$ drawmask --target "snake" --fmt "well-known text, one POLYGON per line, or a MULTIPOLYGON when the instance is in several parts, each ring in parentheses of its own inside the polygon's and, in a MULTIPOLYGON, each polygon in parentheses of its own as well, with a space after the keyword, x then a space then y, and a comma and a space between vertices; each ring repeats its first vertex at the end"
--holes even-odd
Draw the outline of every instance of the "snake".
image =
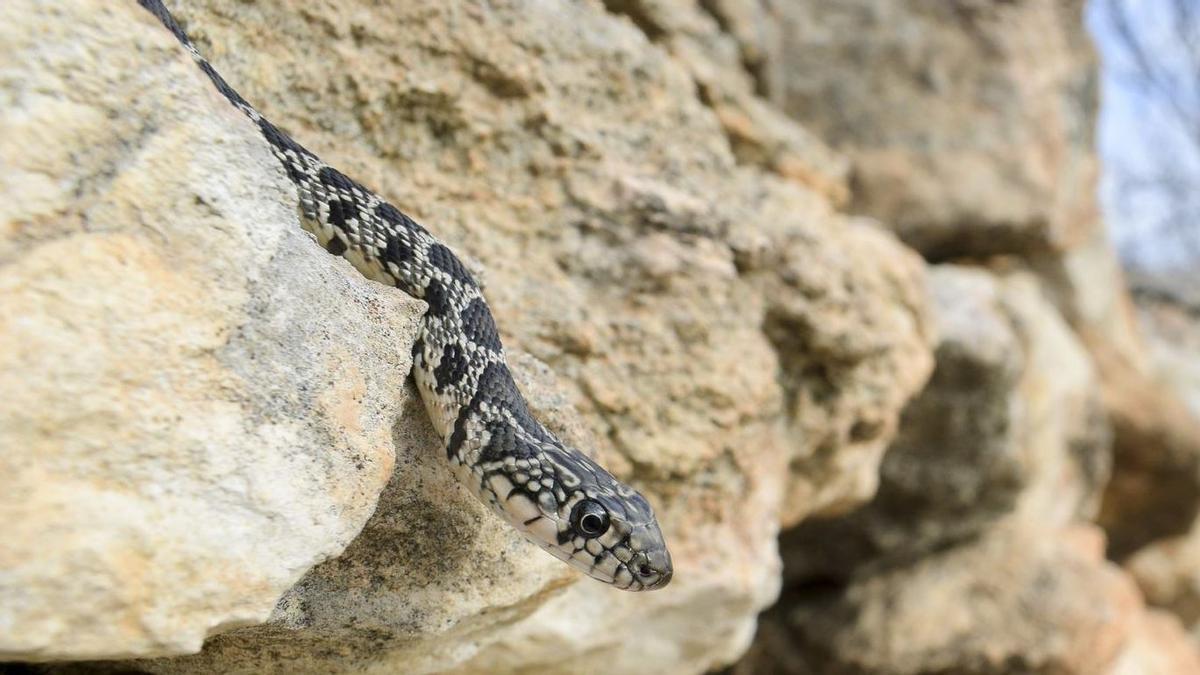
POLYGON ((466 489, 526 539, 590 577, 622 590, 639 591, 663 588, 671 580, 674 567, 659 524, 647 499, 579 450, 563 442, 536 419, 513 378, 492 312, 480 287, 458 256, 417 222, 371 190, 321 160, 264 117, 224 80, 203 56, 160 0, 138 0, 178 41, 221 96, 241 112, 259 132, 295 190, 301 224, 327 252, 341 256, 367 278, 393 286, 427 305, 412 351, 412 374, 430 421, 441 438, 452 472, 466 489))

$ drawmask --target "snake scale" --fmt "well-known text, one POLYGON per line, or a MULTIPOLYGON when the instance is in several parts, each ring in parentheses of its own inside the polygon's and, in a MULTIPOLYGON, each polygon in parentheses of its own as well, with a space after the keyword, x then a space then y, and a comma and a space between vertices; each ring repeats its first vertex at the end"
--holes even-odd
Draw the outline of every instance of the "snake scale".
POLYGON ((585 455, 563 443, 535 419, 513 380, 491 311, 479 287, 457 256, 415 221, 370 190, 317 158, 264 117, 235 92, 199 52, 160 0, 139 0, 179 41, 222 96, 253 122, 298 193, 298 209, 305 228, 331 253, 345 257, 365 276, 396 287, 428 304, 413 352, 413 375, 430 418, 443 440, 446 456, 458 479, 496 514, 541 548, 591 577, 628 591, 663 588, 672 579, 671 559, 653 511, 645 498, 585 455))

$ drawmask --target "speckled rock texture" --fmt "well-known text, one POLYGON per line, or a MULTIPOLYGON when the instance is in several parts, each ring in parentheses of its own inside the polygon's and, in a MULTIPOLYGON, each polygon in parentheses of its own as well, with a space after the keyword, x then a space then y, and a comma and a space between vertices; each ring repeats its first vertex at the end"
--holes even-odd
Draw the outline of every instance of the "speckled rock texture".
POLYGON ((1160 541, 1143 549, 1127 563, 1132 577, 1104 558, 1105 537, 1089 520, 1094 518, 1110 472, 1107 425, 1089 353, 1042 293, 1036 278, 1026 272, 997 274, 976 268, 942 265, 930 274, 939 338, 936 369, 926 389, 906 407, 898 435, 882 464, 880 490, 870 503, 834 518, 812 518, 782 535, 786 585, 780 603, 763 617, 756 642, 735 673, 1188 673, 1200 668, 1200 656, 1179 621, 1196 622, 1196 536, 1160 541), (1147 609, 1145 599, 1172 612, 1147 609))
MULTIPOLYGON (((36 659, 135 656, 196 651, 209 633, 266 620, 280 596, 313 565, 341 552, 368 519, 394 467, 393 419, 413 399, 403 380, 423 304, 382 290, 313 247, 286 201, 294 198, 262 141, 247 129, 231 127, 168 40, 129 29, 133 11, 79 3, 35 11, 34 3, 5 3, 0 10, 0 181, 0 459, 0 658, 36 659)), ((425 448, 410 441, 406 453, 425 448)))
MULTIPOLYGON (((21 287, 62 281, 16 268, 61 237, 119 235, 152 248, 186 291, 127 275, 128 292, 164 293, 164 316, 128 338, 158 360, 131 363, 121 331, 149 320, 136 306, 128 323, 102 309, 65 315, 48 298, 5 327, 36 353, 48 352, 54 331, 92 330, 91 349, 112 363, 113 379, 146 378, 135 410, 104 411, 113 427, 127 428, 136 412, 183 409, 154 423, 201 427, 193 446, 166 435, 158 446, 97 439, 90 447, 88 480, 151 492, 147 519, 171 513, 171 499, 196 501, 191 520, 159 521, 136 579, 163 577, 163 586, 142 587, 114 612, 87 615, 88 604, 70 587, 55 590, 80 609, 51 640, 34 613, 13 616, 5 637, 7 659, 144 658, 56 668, 160 672, 702 672, 734 661, 751 641, 758 612, 775 600, 779 586, 778 530, 811 514, 869 500, 902 406, 923 384, 932 367, 932 329, 922 262, 878 225, 836 213, 840 161, 812 140, 812 155, 790 146, 786 161, 747 161, 731 144, 726 123, 681 58, 648 38, 629 18, 595 3, 168 3, 216 68, 263 112, 321 156, 398 204, 461 252, 484 282, 516 370, 537 414, 645 492, 656 507, 675 558, 675 580, 667 590, 636 596, 587 581, 518 540, 442 472, 438 443, 405 381, 417 304, 397 293, 356 279, 347 267, 310 244, 296 222, 292 198, 255 135, 213 92, 167 34, 133 3, 5 4, 3 42, 4 278, 21 287), (239 378, 188 381, 198 389, 182 399, 165 374, 212 360, 239 378), (185 299, 222 318, 209 341, 177 353, 189 330, 185 299), (167 557, 154 541, 212 533, 189 557, 167 557), (197 412, 214 400, 230 401, 232 420, 219 426, 197 412), (255 425, 298 425, 301 430, 274 445, 255 425), (202 465, 194 470, 158 463, 175 451, 202 465), (88 126, 76 129, 60 118, 86 113, 88 126), (178 609, 167 604, 198 597, 201 609, 178 609)), ((66 563, 49 542, 56 531, 100 538, 119 532, 142 515, 85 514, 33 508, 39 534, 12 555, 45 568, 66 563)), ((5 444, 22 469, 6 475, 14 494, 66 485, 44 453, 12 454, 31 435, 60 447, 74 431, 54 420, 30 422, 5 444)), ((109 397, 85 377, 74 390, 50 376, 0 415, 30 415, 28 407, 70 411, 109 397)), ((133 264, 120 253, 50 257, 89 281, 133 264)), ((50 293, 54 302, 121 302, 104 283, 50 293)), ((811 137, 780 114, 773 121, 798 139, 811 137)), ((76 508, 93 514, 99 503, 74 490, 76 508)), ((28 601, 48 621, 64 615, 51 605, 28 601)), ((18 363, 13 378, 38 381, 30 363, 18 363)), ((31 513, 27 501, 5 502, 2 508, 31 513)), ((79 471, 72 456, 58 463, 58 472, 79 471)))
POLYGON ((841 206, 848 198, 849 163, 845 155, 833 151, 806 127, 797 124, 764 97, 762 74, 768 49, 776 54, 782 46, 778 32, 779 23, 772 3, 677 0, 603 0, 606 9, 629 20, 652 42, 665 48, 693 76, 701 100, 713 110, 739 163, 758 167, 809 187, 841 206), (732 18, 730 12, 741 12, 732 18))

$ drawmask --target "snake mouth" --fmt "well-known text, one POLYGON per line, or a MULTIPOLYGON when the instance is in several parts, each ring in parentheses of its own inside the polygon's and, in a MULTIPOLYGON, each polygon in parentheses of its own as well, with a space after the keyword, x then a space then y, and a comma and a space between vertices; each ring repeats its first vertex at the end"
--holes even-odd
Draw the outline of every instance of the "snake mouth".
POLYGON ((641 590, 654 590, 664 587, 672 580, 673 570, 669 555, 664 552, 662 554, 648 555, 640 552, 629 564, 629 570, 634 577, 641 590))
POLYGON ((660 572, 653 572, 648 576, 644 577, 639 573, 638 577, 642 585, 644 590, 656 590, 665 587, 671 581, 673 574, 673 570, 668 568, 667 570, 660 572))
POLYGON ((614 586, 622 590, 635 592, 660 589, 672 581, 673 571, 669 557, 653 554, 638 553, 626 563, 620 563, 616 558, 606 554, 603 558, 608 564, 589 564, 561 549, 546 547, 553 555, 592 578, 614 586))

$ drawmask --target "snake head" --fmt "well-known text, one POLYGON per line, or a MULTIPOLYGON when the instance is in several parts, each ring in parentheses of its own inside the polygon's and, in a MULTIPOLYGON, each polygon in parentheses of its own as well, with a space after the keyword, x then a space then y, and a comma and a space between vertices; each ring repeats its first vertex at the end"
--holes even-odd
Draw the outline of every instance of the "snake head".
POLYGON ((555 445, 546 445, 520 459, 508 459, 499 463, 483 482, 484 501, 528 539, 556 557, 589 576, 623 590, 637 591, 658 589, 667 585, 673 574, 671 557, 651 506, 641 494, 618 480, 592 460, 579 452, 555 445))
POLYGON ((653 590, 667 586, 673 574, 672 561, 661 531, 650 506, 643 496, 622 484, 622 493, 616 495, 600 490, 584 491, 580 497, 567 505, 568 515, 564 522, 560 522, 555 544, 559 553, 552 552, 570 565, 594 578, 625 590, 653 590))

